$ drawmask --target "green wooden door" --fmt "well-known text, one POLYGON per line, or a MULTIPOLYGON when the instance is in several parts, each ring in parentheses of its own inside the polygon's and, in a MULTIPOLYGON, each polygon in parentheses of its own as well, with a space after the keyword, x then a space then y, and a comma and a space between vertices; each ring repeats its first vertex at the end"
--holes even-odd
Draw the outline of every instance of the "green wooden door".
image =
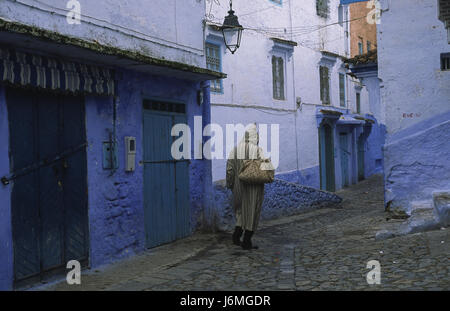
POLYGON ((334 148, 333 131, 331 125, 325 124, 320 127, 319 132, 320 163, 321 189, 329 191, 335 191, 335 183, 334 160, 334 148))

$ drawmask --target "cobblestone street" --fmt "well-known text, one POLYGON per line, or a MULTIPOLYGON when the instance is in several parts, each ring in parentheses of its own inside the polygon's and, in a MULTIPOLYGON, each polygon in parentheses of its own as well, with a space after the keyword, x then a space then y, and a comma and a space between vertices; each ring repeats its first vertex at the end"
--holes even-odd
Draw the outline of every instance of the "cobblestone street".
POLYGON ((47 284, 37 289, 52 290, 450 290, 450 241, 448 228, 378 241, 374 239, 375 233, 386 220, 383 204, 382 176, 376 176, 336 193, 344 199, 340 207, 323 209, 270 221, 262 222, 253 242, 260 247, 256 250, 245 251, 231 243, 231 233, 198 234, 171 244, 152 249, 142 254, 101 269, 82 271, 81 285, 67 285, 65 281, 55 284, 47 284), (369 260, 378 260, 381 265, 381 285, 367 285, 366 275, 369 271, 366 266, 369 260))

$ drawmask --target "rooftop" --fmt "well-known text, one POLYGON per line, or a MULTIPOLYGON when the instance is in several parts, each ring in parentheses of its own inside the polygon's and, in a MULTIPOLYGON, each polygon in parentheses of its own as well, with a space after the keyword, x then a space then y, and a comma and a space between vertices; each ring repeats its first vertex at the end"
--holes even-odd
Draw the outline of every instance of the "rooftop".
POLYGON ((368 64, 377 64, 377 49, 374 49, 365 54, 360 55, 356 55, 355 57, 345 60, 345 63, 350 64, 354 66, 368 64))
POLYGON ((48 30, 7 20, 0 18, 0 45, 12 46, 17 46, 26 50, 37 50, 50 53, 56 56, 66 57, 70 55, 78 59, 89 61, 98 64, 135 70, 146 73, 157 74, 177 77, 190 80, 201 81, 226 78, 226 74, 199 67, 184 63, 157 58, 134 51, 127 50, 75 37, 69 36, 48 30))

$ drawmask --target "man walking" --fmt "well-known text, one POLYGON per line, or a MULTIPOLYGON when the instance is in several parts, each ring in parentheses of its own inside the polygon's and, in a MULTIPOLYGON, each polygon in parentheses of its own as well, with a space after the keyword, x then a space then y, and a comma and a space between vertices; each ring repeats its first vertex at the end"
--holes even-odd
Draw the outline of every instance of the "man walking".
POLYGON ((233 209, 235 214, 236 222, 235 229, 233 235, 233 244, 242 246, 243 249, 248 250, 258 247, 251 244, 251 239, 257 227, 259 222, 264 195, 264 184, 251 184, 242 182, 238 176, 245 159, 261 159, 264 154, 263 150, 258 146, 259 142, 259 137, 256 124, 251 124, 246 129, 244 137, 238 145, 231 152, 227 160, 226 173, 226 182, 227 188, 231 189, 233 193, 233 209), (244 232, 243 243, 239 240, 244 232))

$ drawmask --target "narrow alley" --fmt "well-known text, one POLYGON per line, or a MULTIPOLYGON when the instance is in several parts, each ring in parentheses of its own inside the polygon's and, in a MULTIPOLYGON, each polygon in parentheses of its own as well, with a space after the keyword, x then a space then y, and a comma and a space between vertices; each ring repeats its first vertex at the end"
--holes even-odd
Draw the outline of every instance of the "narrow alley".
POLYGON ((66 280, 33 288, 39 290, 249 290, 450 290, 450 242, 448 229, 420 233, 378 241, 374 238, 379 226, 387 221, 383 205, 383 191, 382 176, 375 176, 336 193, 344 199, 340 206, 317 210, 293 216, 263 222, 255 237, 255 244, 259 246, 258 250, 245 251, 231 243, 231 233, 206 234, 201 232, 176 242, 148 250, 142 254, 102 268, 82 271, 80 285, 67 285, 66 280), (369 260, 379 260, 381 267, 381 284, 369 285, 365 277, 370 270, 366 267, 369 260))

